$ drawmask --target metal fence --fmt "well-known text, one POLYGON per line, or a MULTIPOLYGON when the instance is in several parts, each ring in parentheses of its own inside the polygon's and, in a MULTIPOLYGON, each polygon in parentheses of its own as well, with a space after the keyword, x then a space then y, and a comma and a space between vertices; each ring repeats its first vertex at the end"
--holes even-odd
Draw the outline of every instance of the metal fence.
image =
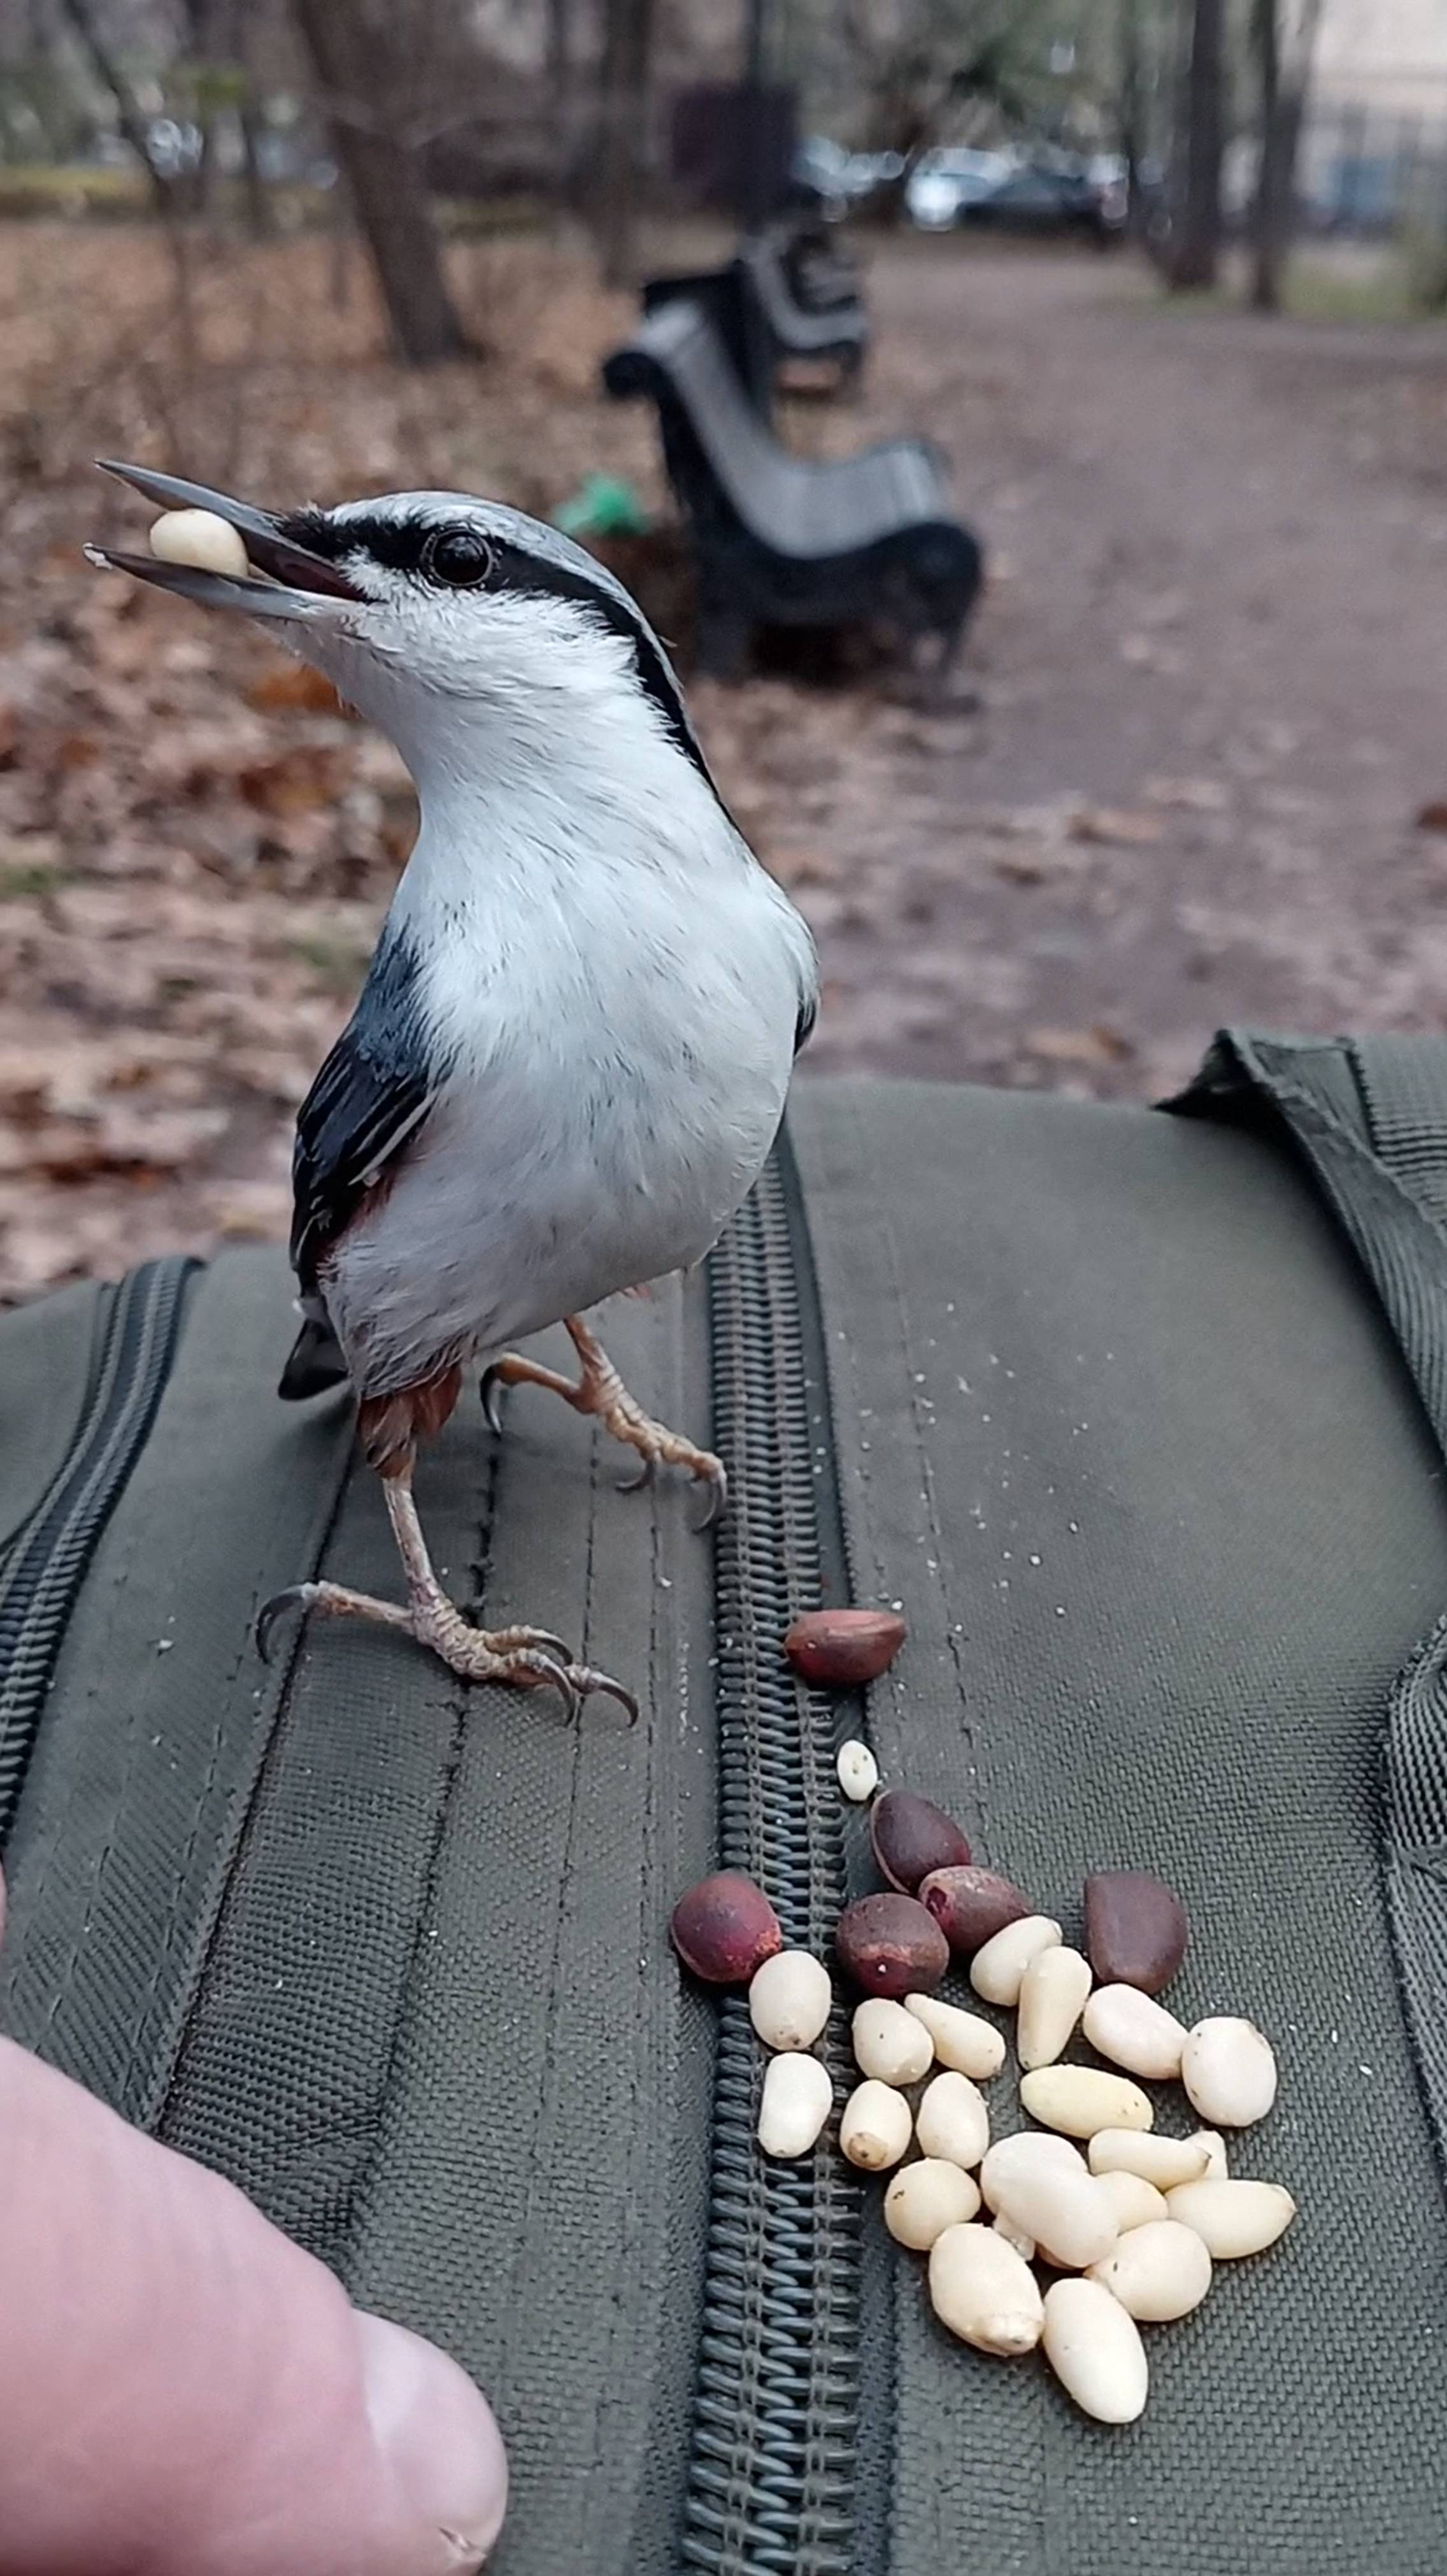
POLYGON ((1299 156, 1298 181, 1302 215, 1308 229, 1376 239, 1418 225, 1438 232, 1447 225, 1447 102, 1437 97, 1419 112, 1390 112, 1375 106, 1327 103, 1309 114, 1299 156))

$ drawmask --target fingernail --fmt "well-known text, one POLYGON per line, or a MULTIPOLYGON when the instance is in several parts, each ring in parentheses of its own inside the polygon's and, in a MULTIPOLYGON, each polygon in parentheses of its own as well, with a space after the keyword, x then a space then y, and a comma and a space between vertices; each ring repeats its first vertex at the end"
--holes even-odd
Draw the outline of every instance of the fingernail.
POLYGON ((500 2435, 487 2403, 461 2370, 434 2346, 403 2328, 363 2311, 355 2312, 368 2416, 377 2447, 419 2523, 418 2576, 455 2570, 458 2576, 481 2567, 501 2530, 507 2499, 507 2467, 500 2435))

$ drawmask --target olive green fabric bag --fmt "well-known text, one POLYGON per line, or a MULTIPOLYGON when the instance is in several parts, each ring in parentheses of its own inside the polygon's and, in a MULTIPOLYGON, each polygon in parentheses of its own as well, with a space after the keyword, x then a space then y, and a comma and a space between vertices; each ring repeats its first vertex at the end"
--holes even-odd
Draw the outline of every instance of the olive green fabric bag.
POLYGON ((537 1619, 640 1688, 643 1722, 460 1685, 388 1634, 319 1622, 270 1670, 249 1637, 259 1601, 313 1569, 392 1592, 398 1584, 378 1488, 356 1465, 345 1401, 284 1408, 271 1395, 292 1323, 284 1266, 269 1252, 151 1265, 116 1288, 71 1289, 0 1324, 0 1819, 12 1912, 2 1963, 6 2026, 148 2128, 230 2174, 365 2301, 436 2336, 491 2392, 516 2476, 501 2576, 942 2576, 1440 2576, 1447 2567, 1447 2231, 1435 2145, 1447 2124, 1447 1043, 1306 1043, 1223 1038, 1177 1115, 917 1085, 801 1083, 786 1144, 705 1274, 609 1312, 608 1344, 642 1401, 725 1451, 735 1499, 715 1544, 694 1536, 684 1493, 616 1494, 614 1452, 565 1407, 520 1390, 499 1443, 469 1402, 423 1464, 418 1501, 451 1590, 491 1623, 537 1619), (751 2145, 759 2067, 742 2002, 692 1993, 666 1947, 674 1894, 721 1860, 761 1876, 794 1939, 824 1950, 841 1903, 872 1884, 861 1817, 838 1798, 834 1749, 864 1730, 887 1773, 950 1806, 977 1847, 1075 1928, 1087 1868, 1149 1864, 1179 1887, 1194 1928, 1175 2008, 1252 2013, 1279 2045, 1281 2101, 1232 2161, 1288 2183, 1302 2214, 1277 2250, 1219 2273, 1204 2309, 1149 2336, 1153 2396, 1138 2425, 1111 2431, 1080 2419, 1038 2362, 991 2364, 944 2337, 867 2184, 832 2152, 771 2168, 751 2145), (795 1611, 840 1598, 899 1602, 909 1640, 865 1706, 804 1693, 777 1653, 795 1611))

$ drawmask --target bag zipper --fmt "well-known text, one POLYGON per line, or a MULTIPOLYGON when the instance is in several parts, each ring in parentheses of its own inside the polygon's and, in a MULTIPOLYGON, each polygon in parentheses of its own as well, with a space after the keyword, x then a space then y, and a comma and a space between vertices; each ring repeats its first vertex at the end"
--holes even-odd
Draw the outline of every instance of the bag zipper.
MULTIPOLYGON (((720 1768, 719 1865, 755 1876, 773 1901, 787 1942, 827 1957, 838 1913, 866 1881, 859 1820, 843 1809, 834 1766, 839 1742, 861 1730, 860 1704, 806 1691, 784 1663, 779 1641, 796 1615, 849 1594, 824 1381, 822 1331, 800 1186, 787 1137, 708 1265, 716 1443, 729 1471, 730 1506, 718 1533, 716 1563, 716 1696, 720 1768)), ((862 2308, 868 2289, 861 2181, 828 2144, 799 2162, 767 2162, 754 2141, 760 2062, 743 1996, 722 1997, 716 2067, 701 2349, 684 2505, 681 2565, 715 2576, 847 2576, 854 2565, 882 2565, 859 2529, 862 2308)), ((837 2010, 827 2038, 834 2064, 847 2062, 847 2024, 837 2010)), ((871 2313, 871 2384, 889 2349, 878 2352, 871 2313)))
POLYGON ((190 1256, 172 1255, 141 1264, 109 1292, 102 1333, 82 1414, 69 1449, 43 1497, 12 1541, 0 1572, 0 1850, 11 1830, 66 1625, 102 1534, 145 1444, 173 1365, 184 1313, 186 1282, 200 1264, 190 1256))

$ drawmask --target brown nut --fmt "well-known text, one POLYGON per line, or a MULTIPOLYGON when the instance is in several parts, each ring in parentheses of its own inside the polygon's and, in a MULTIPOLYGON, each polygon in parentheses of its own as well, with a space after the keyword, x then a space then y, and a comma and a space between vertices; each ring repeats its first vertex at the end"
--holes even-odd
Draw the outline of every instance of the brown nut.
POLYGON ((952 1866, 934 1870, 918 1884, 917 1895, 942 1928, 952 1952, 966 1960, 1009 1923, 1026 1918, 1033 1909, 1019 1889, 1001 1875, 976 1866, 952 1866))
POLYGON ((949 1963, 948 1944, 934 1919, 913 1897, 891 1892, 870 1897, 853 1904, 840 1918, 835 1935, 835 1952, 847 1976, 865 1994, 902 2000, 907 1994, 931 1991, 940 1981, 949 1963))
POLYGON ((743 1873, 725 1872, 709 1876, 689 1889, 675 1906, 670 1925, 671 1942, 686 1966, 700 1979, 715 1984, 748 1984, 763 1961, 782 1950, 782 1932, 773 1908, 763 1891, 743 1873))
POLYGON ((1091 1965, 1100 1984, 1127 1984, 1154 1996, 1171 1981, 1182 1963, 1188 1940, 1187 1918, 1178 1898, 1164 1882, 1150 1872, 1112 1871, 1090 1874, 1084 1888, 1085 1943, 1091 1965))
POLYGON ((870 1836, 876 1862, 893 1889, 915 1896, 922 1880, 936 1871, 969 1864, 970 1847, 963 1833, 940 1808, 906 1790, 894 1787, 876 1797, 870 1813, 870 1836))
POLYGON ((855 1687, 871 1681, 884 1672, 900 1648, 906 1633, 904 1621, 896 1613, 872 1608, 846 1608, 806 1613, 794 1622, 783 1640, 783 1651, 794 1668, 810 1685, 825 1687, 855 1687))

